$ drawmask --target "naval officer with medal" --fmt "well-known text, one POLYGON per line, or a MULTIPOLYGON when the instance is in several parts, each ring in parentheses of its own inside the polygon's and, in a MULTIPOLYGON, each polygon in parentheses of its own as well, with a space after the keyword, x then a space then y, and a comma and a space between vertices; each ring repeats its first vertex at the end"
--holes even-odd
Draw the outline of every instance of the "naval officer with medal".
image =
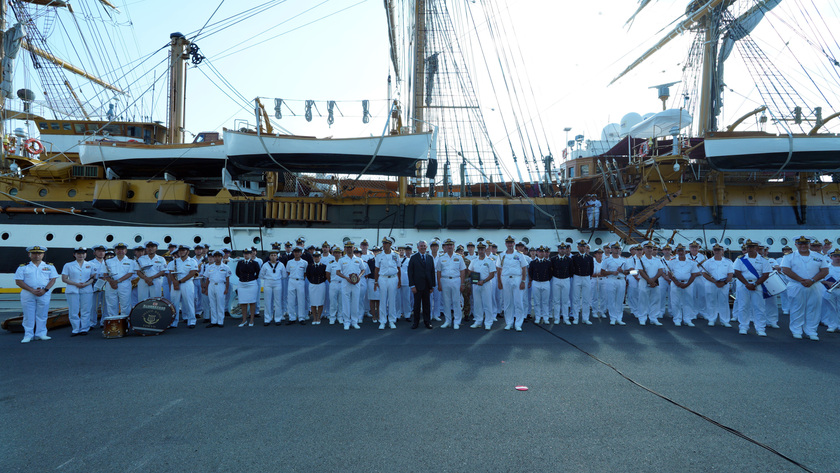
POLYGON ((46 324, 50 301, 51 291, 58 277, 58 273, 52 264, 43 262, 43 257, 48 248, 36 245, 27 248, 30 260, 29 264, 21 264, 15 272, 15 284, 22 289, 20 297, 23 311, 23 319, 24 337, 20 343, 27 343, 33 340, 49 340, 46 324))

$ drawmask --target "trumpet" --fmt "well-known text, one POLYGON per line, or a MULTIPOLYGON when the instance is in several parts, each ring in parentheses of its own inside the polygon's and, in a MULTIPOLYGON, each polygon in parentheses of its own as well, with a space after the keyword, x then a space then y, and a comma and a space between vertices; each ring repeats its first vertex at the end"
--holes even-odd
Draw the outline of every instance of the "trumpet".
POLYGON ((836 281, 828 290, 827 288, 827 293, 832 293, 834 289, 836 289, 839 285, 840 287, 840 281, 836 281))

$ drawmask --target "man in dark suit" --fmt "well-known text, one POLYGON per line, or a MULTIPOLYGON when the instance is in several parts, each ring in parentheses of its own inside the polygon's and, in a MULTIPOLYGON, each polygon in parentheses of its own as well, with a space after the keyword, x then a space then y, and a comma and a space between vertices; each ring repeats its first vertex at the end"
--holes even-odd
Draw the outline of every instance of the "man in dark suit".
POLYGON ((428 329, 432 329, 430 313, 430 292, 435 286, 435 263, 432 257, 426 253, 427 246, 426 242, 422 240, 418 242, 418 252, 411 257, 408 267, 408 277, 410 289, 414 295, 414 310, 412 324, 412 329, 418 328, 421 311, 425 327, 428 329))

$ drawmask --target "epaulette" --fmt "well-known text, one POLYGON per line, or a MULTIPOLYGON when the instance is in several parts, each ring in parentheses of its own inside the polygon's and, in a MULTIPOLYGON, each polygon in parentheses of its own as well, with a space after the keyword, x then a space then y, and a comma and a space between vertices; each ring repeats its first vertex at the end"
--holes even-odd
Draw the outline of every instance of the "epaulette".
POLYGON ((48 265, 53 266, 55 265, 52 263, 47 263, 48 265))
POLYGON ((19 267, 23 267, 27 266, 26 262, 25 264, 20 264, 19 267))

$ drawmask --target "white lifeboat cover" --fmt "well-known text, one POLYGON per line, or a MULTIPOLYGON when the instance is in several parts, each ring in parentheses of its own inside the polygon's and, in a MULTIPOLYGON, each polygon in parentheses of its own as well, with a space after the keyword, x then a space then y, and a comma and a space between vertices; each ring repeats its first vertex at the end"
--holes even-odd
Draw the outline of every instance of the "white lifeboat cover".
POLYGON ((671 135, 672 129, 676 128, 681 129, 689 126, 692 122, 692 118, 688 111, 681 109, 669 109, 658 113, 646 119, 632 127, 629 132, 629 135, 634 138, 653 138, 671 135))

